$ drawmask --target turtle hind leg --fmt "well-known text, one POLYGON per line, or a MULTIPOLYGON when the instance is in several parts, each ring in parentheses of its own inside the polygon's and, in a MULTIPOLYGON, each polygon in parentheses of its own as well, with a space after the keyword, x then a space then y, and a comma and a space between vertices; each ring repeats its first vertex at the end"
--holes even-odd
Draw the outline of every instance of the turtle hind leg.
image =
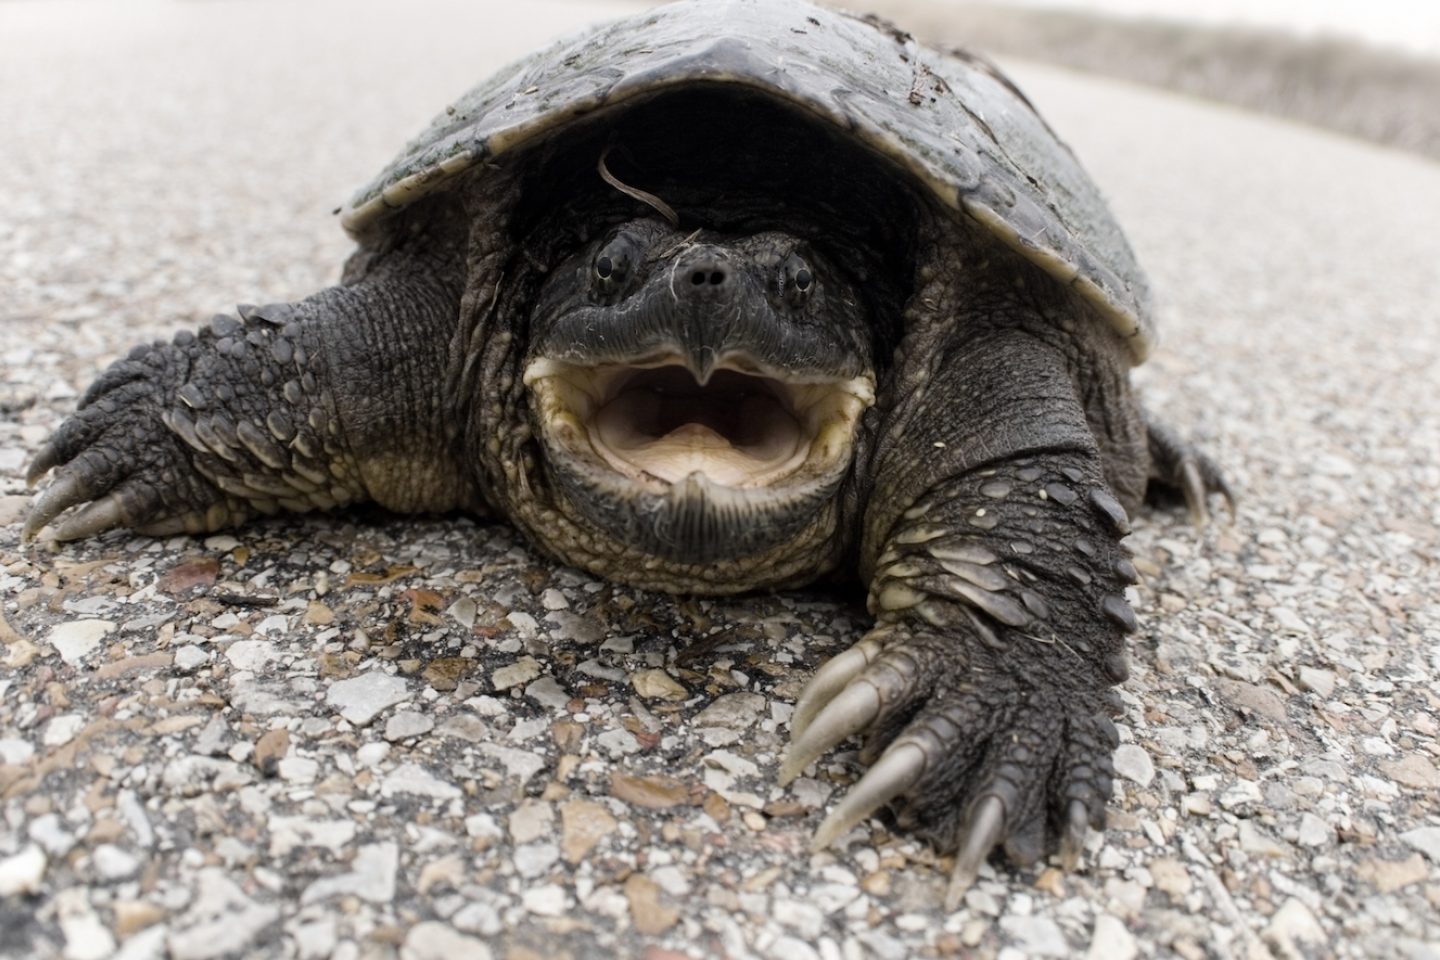
POLYGON ((1229 516, 1233 521, 1236 511, 1236 495, 1220 467, 1204 452, 1186 440, 1171 427, 1146 414, 1146 430, 1150 464, 1149 481, 1146 491, 1146 502, 1163 507, 1184 504, 1194 526, 1204 526, 1210 519, 1209 498, 1218 495, 1224 499, 1229 516))

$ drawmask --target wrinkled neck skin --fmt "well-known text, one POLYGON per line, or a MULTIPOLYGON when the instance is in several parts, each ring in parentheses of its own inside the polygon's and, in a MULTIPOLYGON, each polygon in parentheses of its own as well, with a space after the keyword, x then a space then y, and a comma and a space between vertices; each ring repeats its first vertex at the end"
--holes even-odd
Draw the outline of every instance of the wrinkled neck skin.
MULTIPOLYGON (((805 583, 835 568, 853 547, 858 526, 855 463, 865 448, 861 417, 875 400, 874 320, 857 281, 812 243, 774 229, 745 233, 676 228, 657 218, 643 217, 615 224, 572 248, 548 254, 555 266, 533 273, 534 290, 491 290, 489 312, 514 319, 484 325, 494 331, 479 344, 483 407, 472 422, 492 501, 510 520, 558 558, 611 579, 653 589, 719 594, 805 583)), ((484 297, 472 290, 471 308, 484 311, 484 297)))

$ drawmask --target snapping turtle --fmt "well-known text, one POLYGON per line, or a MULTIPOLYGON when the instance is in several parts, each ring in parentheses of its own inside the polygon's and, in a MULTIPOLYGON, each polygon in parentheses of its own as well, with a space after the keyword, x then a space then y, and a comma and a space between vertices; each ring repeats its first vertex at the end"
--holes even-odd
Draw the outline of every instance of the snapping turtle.
POLYGON ((466 510, 508 520, 555 558, 643 588, 714 594, 792 586, 851 571, 866 583, 875 629, 820 670, 796 706, 785 779, 850 735, 865 732, 870 769, 818 828, 822 845, 888 802, 904 826, 957 853, 952 903, 996 845, 1023 864, 1057 847, 1072 863, 1088 826, 1101 827, 1111 779, 1111 688, 1126 675, 1124 636, 1137 626, 1123 592, 1137 577, 1121 541, 1149 486, 1183 495, 1196 519, 1225 484, 1210 461, 1141 413, 1127 376, 1152 343, 1147 286, 1124 237, 1078 163, 1011 82, 979 57, 927 50, 890 25, 786 0, 690 0, 563 41, 499 73, 452 105, 346 208, 342 223, 359 242, 339 285, 296 303, 250 307, 131 353, 104 372, 30 468, 31 482, 54 470, 24 529, 73 540, 119 526, 154 534, 210 531, 262 515, 374 501, 398 511, 466 510))

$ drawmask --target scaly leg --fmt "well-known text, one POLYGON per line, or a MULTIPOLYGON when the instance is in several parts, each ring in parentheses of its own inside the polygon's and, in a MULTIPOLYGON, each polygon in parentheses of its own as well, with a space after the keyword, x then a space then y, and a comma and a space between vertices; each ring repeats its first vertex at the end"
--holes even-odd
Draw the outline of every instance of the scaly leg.
POLYGON ((22 535, 29 539, 72 507, 53 532, 61 540, 80 539, 120 526, 151 534, 198 533, 236 525, 257 514, 323 509, 370 499, 400 510, 443 509, 472 502, 471 481, 450 454, 442 382, 460 298, 423 265, 395 255, 386 267, 354 284, 332 288, 298 303, 240 308, 238 316, 220 315, 198 333, 181 332, 172 341, 137 347, 101 375, 28 469, 31 484, 53 470, 55 478, 33 501, 22 535))
POLYGON ((957 857, 948 901, 953 907, 997 844, 1017 863, 1030 864, 1055 847, 1073 865, 1088 826, 1102 826, 1112 777, 1114 685, 1126 676, 1124 636, 1137 626, 1123 591, 1137 576, 1120 542, 1129 529, 1125 512, 1106 484, 1104 465, 1075 395, 1071 356, 1043 337, 1013 329, 978 333, 933 364, 916 411, 882 435, 877 483, 866 524, 881 516, 869 596, 877 625, 858 645, 821 668, 797 706, 783 778, 788 780, 850 734, 865 733, 870 769, 820 826, 814 843, 825 847, 883 804, 895 804, 899 821, 957 857), (908 497, 918 474, 925 487, 908 497))

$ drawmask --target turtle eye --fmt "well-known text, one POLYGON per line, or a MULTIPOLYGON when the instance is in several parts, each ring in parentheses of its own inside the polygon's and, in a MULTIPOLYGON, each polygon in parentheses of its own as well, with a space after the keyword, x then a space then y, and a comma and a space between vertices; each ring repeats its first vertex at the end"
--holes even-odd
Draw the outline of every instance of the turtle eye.
POLYGON ((603 296, 613 296, 623 288, 628 280, 635 257, 635 243, 627 237, 621 236, 610 241, 600 250, 592 266, 595 289, 603 296))
POLYGON ((797 254, 791 254, 781 265, 781 288, 788 303, 793 307, 799 307, 806 303, 816 288, 816 278, 804 259, 797 254))

